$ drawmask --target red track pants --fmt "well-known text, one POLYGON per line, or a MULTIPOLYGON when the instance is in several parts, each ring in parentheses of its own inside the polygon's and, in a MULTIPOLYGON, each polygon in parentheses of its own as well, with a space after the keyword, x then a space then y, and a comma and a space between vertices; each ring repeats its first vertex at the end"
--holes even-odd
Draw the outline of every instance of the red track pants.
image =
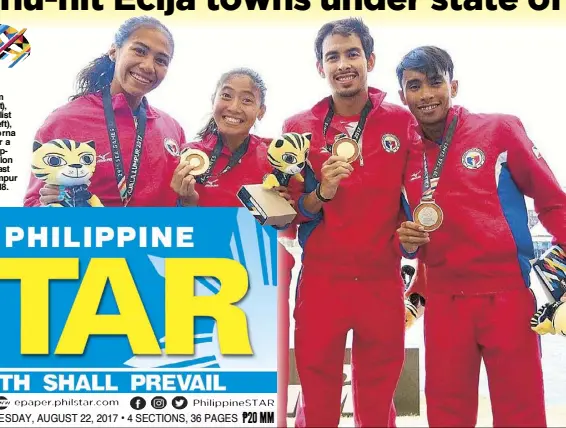
POLYGON ((431 427, 472 427, 476 426, 478 407, 478 388, 481 359, 483 358, 488 377, 494 427, 546 427, 546 420, 544 403, 543 380, 538 336, 530 329, 530 319, 535 311, 536 304, 530 290, 525 288, 514 291, 506 291, 488 295, 456 296, 433 294, 427 297, 424 319, 425 337, 426 393, 428 422, 431 427))
POLYGON ((294 314, 295 322, 295 355, 302 392, 302 398, 297 414, 296 427, 337 427, 341 416, 341 393, 343 382, 343 366, 347 332, 353 328, 352 357, 352 387, 356 426, 367 427, 395 427, 394 393, 402 370, 404 358, 404 313, 403 292, 401 279, 388 281, 380 280, 380 274, 367 278, 338 278, 323 274, 324 269, 314 269, 312 274, 303 274, 300 281, 294 314))

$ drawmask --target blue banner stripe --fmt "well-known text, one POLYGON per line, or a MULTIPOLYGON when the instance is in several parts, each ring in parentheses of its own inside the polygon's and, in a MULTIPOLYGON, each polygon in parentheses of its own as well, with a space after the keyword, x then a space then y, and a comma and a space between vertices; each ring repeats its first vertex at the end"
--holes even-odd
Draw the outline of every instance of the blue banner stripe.
POLYGON ((0 372, 0 376, 18 376, 11 381, 3 383, 1 393, 156 393, 181 393, 185 394, 196 393, 200 394, 213 393, 277 393, 277 375, 276 371, 268 372, 215 372, 161 371, 115 372, 99 371, 95 372, 73 371, 42 371, 40 372, 0 372))
POLYGON ((258 246, 260 250, 261 263, 263 279, 264 279, 264 284, 269 284, 269 278, 267 266, 267 261, 265 258, 265 245, 263 234, 263 230, 259 223, 256 223, 256 233, 258 240, 258 246))

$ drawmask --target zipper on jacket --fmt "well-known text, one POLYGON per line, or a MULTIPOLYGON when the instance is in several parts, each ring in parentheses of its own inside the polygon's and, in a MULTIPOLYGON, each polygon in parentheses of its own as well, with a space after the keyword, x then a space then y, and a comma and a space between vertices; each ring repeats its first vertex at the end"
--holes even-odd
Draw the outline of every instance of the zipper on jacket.
POLYGON ((360 166, 364 166, 364 162, 362 152, 362 140, 360 136, 360 141, 358 142, 360 154, 359 153, 360 161, 360 166))

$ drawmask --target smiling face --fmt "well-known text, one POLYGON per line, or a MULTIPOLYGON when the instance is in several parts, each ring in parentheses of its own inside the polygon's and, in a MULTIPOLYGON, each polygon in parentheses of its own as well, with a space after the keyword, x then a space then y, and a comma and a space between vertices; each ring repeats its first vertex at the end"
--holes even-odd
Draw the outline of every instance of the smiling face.
POLYGON ((433 125, 444 122, 452 105, 452 98, 456 96, 458 88, 458 82, 455 80, 450 81, 448 73, 443 74, 435 73, 427 76, 426 74, 415 70, 404 70, 402 80, 402 89, 400 93, 401 100, 409 109, 421 125, 433 125))
POLYGON ((262 105, 260 91, 255 85, 251 78, 245 75, 233 75, 225 80, 216 91, 213 107, 213 117, 216 124, 221 135, 230 138, 244 138, 248 135, 256 120, 261 120, 265 112, 265 106, 262 105))
POLYGON ((123 93, 128 97, 136 100, 137 105, 145 95, 158 86, 165 78, 172 55, 172 47, 167 37, 161 30, 148 27, 140 27, 132 33, 122 46, 118 48, 114 46, 109 50, 109 56, 115 63, 115 69, 111 87, 112 94, 123 93))
POLYGON ((326 78, 331 87, 333 94, 340 97, 354 97, 367 87, 367 73, 372 71, 375 63, 375 57, 373 53, 366 59, 361 40, 355 33, 347 36, 339 34, 330 34, 324 40, 322 46, 322 61, 317 63, 320 76, 326 78))

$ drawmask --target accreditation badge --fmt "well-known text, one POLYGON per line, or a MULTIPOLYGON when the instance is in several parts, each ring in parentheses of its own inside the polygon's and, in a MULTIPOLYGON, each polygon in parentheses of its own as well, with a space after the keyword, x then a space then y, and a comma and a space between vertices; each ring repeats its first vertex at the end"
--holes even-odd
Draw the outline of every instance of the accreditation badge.
POLYGON ((423 227, 426 232, 431 232, 437 230, 441 225, 443 221, 443 213, 440 207, 433 201, 422 201, 415 209, 413 213, 414 222, 423 227))
POLYGON ((208 169, 210 165, 210 160, 207 154, 201 150, 195 149, 187 149, 182 152, 181 157, 181 161, 187 162, 194 167, 189 174, 196 176, 204 174, 208 169))

